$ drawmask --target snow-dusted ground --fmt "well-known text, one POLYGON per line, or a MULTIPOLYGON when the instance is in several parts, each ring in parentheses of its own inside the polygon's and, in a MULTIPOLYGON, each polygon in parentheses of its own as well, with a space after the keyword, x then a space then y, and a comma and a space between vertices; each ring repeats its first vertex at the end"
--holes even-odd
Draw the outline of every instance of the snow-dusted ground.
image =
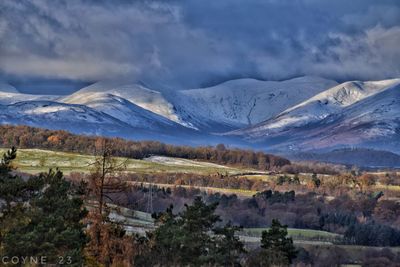
POLYGON ((229 168, 227 167, 222 165, 206 162, 199 162, 191 160, 184 159, 178 158, 174 158, 162 156, 153 156, 146 158, 143 160, 156 163, 160 163, 165 165, 174 166, 186 166, 191 167, 220 168, 229 168))
POLYGON ((5 92, 0 89, 0 105, 7 105, 12 104, 23 101, 45 100, 51 101, 55 100, 60 96, 52 95, 37 95, 25 94, 10 92, 5 92))

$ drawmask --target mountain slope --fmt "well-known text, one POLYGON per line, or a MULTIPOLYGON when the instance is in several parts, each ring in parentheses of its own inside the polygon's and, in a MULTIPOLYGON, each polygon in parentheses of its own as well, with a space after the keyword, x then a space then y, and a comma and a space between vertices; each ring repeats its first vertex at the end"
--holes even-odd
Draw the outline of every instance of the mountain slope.
POLYGON ((278 82, 272 81, 263 81, 252 79, 244 79, 232 80, 212 87, 200 89, 196 89, 180 91, 191 105, 191 109, 196 111, 204 117, 217 122, 238 127, 242 127, 260 122, 280 113, 280 112, 293 105, 301 102, 317 93, 337 84, 336 82, 316 77, 301 77, 299 78, 278 82))
POLYGON ((41 100, 48 101, 53 101, 60 97, 59 96, 53 95, 37 95, 25 94, 19 93, 5 92, 0 91, 0 105, 7 105, 12 104, 23 101, 37 101, 41 100))
POLYGON ((400 83, 400 79, 391 79, 393 80, 388 80, 372 82, 362 82, 356 81, 343 83, 314 96, 307 100, 286 110, 274 118, 256 126, 253 130, 248 130, 251 132, 259 132, 263 131, 265 135, 270 132, 282 131, 282 130, 293 127, 298 127, 312 123, 323 119, 332 114, 341 113, 347 107, 361 100, 374 95, 400 83))
MULTIPOLYGON (((244 79, 232 80, 209 88, 174 91, 156 91, 142 85, 121 81, 100 82, 84 88, 69 96, 48 96, 21 94, 17 92, 0 92, 0 124, 24 124, 46 128, 70 130, 75 133, 100 134, 133 138, 137 136, 164 141, 169 138, 177 142, 196 144, 204 144, 225 141, 231 144, 244 145, 243 140, 251 145, 281 151, 328 149, 355 145, 388 150, 395 152, 400 151, 400 107, 399 103, 400 79, 371 82, 347 82, 339 85, 335 82, 316 77, 302 77, 278 82, 244 79)), ((7 91, 14 91, 8 87, 7 91)))
MULTIPOLYGON (((99 101, 84 105, 60 103, 52 101, 23 101, 8 105, 0 105, 0 124, 25 125, 53 129, 61 129, 70 131, 74 133, 122 137, 133 139, 150 139, 163 141, 176 142, 184 137, 193 136, 193 138, 199 138, 189 130, 162 117, 140 108, 124 101, 118 98, 106 98, 106 101, 99 101), (114 116, 105 113, 105 112, 96 110, 96 105, 105 105, 108 112, 114 116), (118 105, 118 101, 123 101, 122 105, 118 105)), ((191 143, 186 138, 184 143, 191 143)))
POLYGON ((123 98, 107 93, 86 93, 83 98, 75 99, 71 102, 89 107, 97 111, 102 112, 134 127, 141 128, 145 128, 151 130, 166 130, 173 131, 184 127, 157 114, 153 113, 134 104, 123 98))
POLYGON ((61 102, 75 104, 81 103, 82 99, 86 99, 90 98, 93 99, 92 95, 95 93, 104 93, 111 94, 118 97, 123 98, 135 105, 159 115, 179 124, 189 127, 191 126, 181 119, 179 115, 175 112, 173 104, 166 99, 161 92, 155 91, 138 84, 131 84, 118 81, 107 81, 103 82, 99 82, 84 88, 67 97, 60 99, 61 102))
POLYGON ((117 132, 119 129, 128 126, 121 122, 103 113, 100 113, 92 109, 82 105, 71 105, 48 101, 24 101, 9 105, 0 105, 0 124, 19 124, 57 129, 63 129, 86 134, 107 133, 117 132))
MULTIPOLYGON (((369 94, 360 100, 357 99, 353 104, 343 105, 337 109, 321 109, 324 111, 329 110, 334 112, 317 119, 317 115, 308 120, 304 120, 300 125, 298 122, 286 124, 282 123, 280 127, 270 127, 278 122, 291 117, 287 115, 294 111, 299 112, 292 116, 294 117, 299 114, 306 116, 303 114, 319 114, 313 108, 303 110, 295 108, 272 119, 251 128, 236 131, 229 134, 238 135, 261 142, 267 143, 277 149, 285 150, 289 149, 294 150, 308 150, 347 146, 362 145, 373 148, 386 149, 395 152, 400 151, 400 85, 397 81, 392 81, 379 88, 372 94, 369 94)), ((300 105, 300 107, 310 107, 307 105, 300 105)))
POLYGON ((0 105, 7 105, 12 104, 23 101, 42 100, 49 100, 49 101, 57 99, 60 96, 52 95, 39 95, 25 94, 21 93, 14 87, 6 83, 0 81, 0 105))
POLYGON ((93 93, 107 93, 123 98, 134 104, 182 125, 186 127, 208 132, 220 132, 235 129, 256 123, 275 115, 294 104, 297 104, 311 96, 331 86, 336 85, 336 82, 316 77, 302 77, 281 82, 261 81, 253 79, 241 79, 229 81, 213 87, 172 92, 161 92, 147 88, 142 85, 108 81, 96 83, 60 100, 65 103, 82 104, 81 99, 92 98, 93 93))

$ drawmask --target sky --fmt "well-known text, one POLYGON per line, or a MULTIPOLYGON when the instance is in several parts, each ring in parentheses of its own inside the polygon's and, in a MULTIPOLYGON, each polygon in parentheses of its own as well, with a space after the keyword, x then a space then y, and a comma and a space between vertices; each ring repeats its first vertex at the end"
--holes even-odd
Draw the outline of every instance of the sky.
POLYGON ((204 87, 234 78, 249 77, 266 80, 281 80, 304 75, 320 76, 338 81, 353 80, 373 80, 400 77, 400 0, 394 0, 193 0, 137 1, 65 0, 1 0, 0 5, 0 79, 8 81, 24 92, 61 94, 70 92, 95 81, 113 79, 125 79, 144 82, 149 85, 177 89, 204 87))

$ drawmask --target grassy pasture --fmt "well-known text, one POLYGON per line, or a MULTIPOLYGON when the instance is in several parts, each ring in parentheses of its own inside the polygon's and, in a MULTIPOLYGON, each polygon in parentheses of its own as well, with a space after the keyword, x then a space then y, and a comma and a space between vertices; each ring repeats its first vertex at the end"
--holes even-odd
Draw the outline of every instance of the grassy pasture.
MULTIPOLYGON (((205 174, 223 174, 234 175, 255 170, 251 170, 231 167, 205 162, 184 159, 161 157, 153 157, 143 160, 131 159, 115 157, 117 164, 124 164, 126 167, 126 172, 143 173, 184 173, 205 174)), ((19 149, 17 158, 15 164, 19 171, 30 173, 35 173, 44 172, 51 168, 58 168, 66 174, 73 172, 81 172, 85 173, 90 172, 91 164, 94 160, 94 156, 75 153, 51 151, 35 149, 19 149)), ((7 149, 0 149, 0 153, 4 153, 7 149)))
MULTIPOLYGON (((292 237, 295 240, 305 240, 322 241, 331 242, 331 241, 336 239, 340 239, 341 237, 340 235, 324 231, 306 229, 302 229, 288 228, 288 235, 292 237)), ((260 237, 263 231, 270 229, 268 228, 245 228, 241 231, 241 235, 245 236, 254 237, 260 237)))

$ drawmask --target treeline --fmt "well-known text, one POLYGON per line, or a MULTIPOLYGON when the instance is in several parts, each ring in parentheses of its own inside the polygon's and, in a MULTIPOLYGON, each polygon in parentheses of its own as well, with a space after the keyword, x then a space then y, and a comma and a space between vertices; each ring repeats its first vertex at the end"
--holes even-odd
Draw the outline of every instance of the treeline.
POLYGON ((337 213, 331 213, 325 214, 320 217, 320 224, 322 228, 326 225, 331 225, 333 224, 340 225, 346 228, 346 230, 344 233, 344 240, 346 243, 353 244, 371 246, 398 246, 400 243, 400 231, 392 227, 382 224, 377 223, 372 220, 366 223, 359 222, 357 218, 353 214, 347 213, 339 212, 337 213))
MULTIPOLYGON (((268 170, 290 164, 289 160, 278 156, 250 150, 232 149, 228 149, 222 144, 215 147, 209 146, 195 147, 170 145, 155 141, 130 141, 119 138, 106 138, 113 143, 112 151, 113 155, 117 156, 140 159, 153 155, 184 158, 187 159, 202 160, 221 164, 241 166, 254 168, 262 170, 268 170)), ((99 137, 73 134, 62 130, 51 130, 26 126, 18 126, 4 125, 0 127, 0 147, 7 147, 15 146, 19 148, 36 148, 80 153, 93 154, 96 152, 96 141, 99 137)))
POLYGON ((308 173, 314 173, 331 175, 335 175, 346 172, 347 170, 345 166, 341 165, 337 165, 328 163, 318 162, 306 162, 302 161, 304 162, 299 162, 288 165, 283 166, 281 169, 282 172, 291 174, 308 173))
MULTIPOLYGON (((142 173, 128 173, 124 174, 121 174, 122 179, 126 181, 133 181, 139 183, 143 182, 144 183, 167 184, 180 186, 179 185, 202 187, 207 187, 231 189, 250 190, 259 191, 265 189, 268 185, 268 183, 261 180, 249 179, 244 177, 228 176, 220 174, 210 175, 193 174, 179 173, 154 173, 150 174, 142 173)), ((83 176, 83 174, 75 173, 71 175, 78 176, 83 176)))
MULTIPOLYGON (((400 230, 397 223, 400 212, 400 208, 395 201, 387 200, 378 201, 375 197, 368 194, 360 194, 356 199, 344 195, 339 199, 328 201, 314 193, 297 194, 293 191, 282 192, 270 190, 266 190, 247 198, 239 198, 235 194, 229 195, 217 193, 208 193, 195 188, 184 188, 178 186, 166 189, 161 187, 153 186, 152 191, 154 212, 164 211, 169 205, 174 204, 175 211, 179 212, 184 208, 183 203, 189 203, 200 194, 207 203, 218 202, 217 213, 222 219, 247 228, 255 228, 266 227, 274 217, 291 228, 321 230, 336 233, 342 236, 341 240, 336 239, 331 242, 341 242, 345 244, 352 244, 372 246, 400 246, 400 230)), ((120 205, 139 210, 147 211, 149 188, 144 185, 138 185, 131 188, 129 192, 111 195, 112 199, 120 205)))

